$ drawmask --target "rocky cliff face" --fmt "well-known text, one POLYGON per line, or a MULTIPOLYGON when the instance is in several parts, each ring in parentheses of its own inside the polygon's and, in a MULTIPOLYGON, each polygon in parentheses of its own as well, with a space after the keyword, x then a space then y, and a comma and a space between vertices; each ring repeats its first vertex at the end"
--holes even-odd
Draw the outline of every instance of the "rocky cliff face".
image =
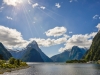
POLYGON ((8 50, 6 49, 2 43, 0 43, 0 59, 7 60, 11 57, 12 57, 12 56, 8 50))
POLYGON ((100 31, 99 31, 96 36, 95 36, 93 40, 90 48, 88 52, 85 56, 85 59, 88 61, 95 61, 100 60, 100 31))
POLYGON ((25 53, 22 58, 22 61, 29 62, 44 62, 44 61, 41 56, 39 52, 33 48, 32 47, 28 47, 26 52, 25 53))
POLYGON ((69 55, 69 60, 76 60, 74 59, 80 60, 84 55, 86 51, 84 48, 80 48, 76 46, 73 46, 69 55))
POLYGON ((78 60, 82 59, 82 58, 86 52, 87 50, 84 48, 80 48, 77 46, 73 46, 72 49, 64 51, 63 53, 53 56, 50 58, 55 62, 65 62, 69 60, 73 60, 77 59, 78 60))

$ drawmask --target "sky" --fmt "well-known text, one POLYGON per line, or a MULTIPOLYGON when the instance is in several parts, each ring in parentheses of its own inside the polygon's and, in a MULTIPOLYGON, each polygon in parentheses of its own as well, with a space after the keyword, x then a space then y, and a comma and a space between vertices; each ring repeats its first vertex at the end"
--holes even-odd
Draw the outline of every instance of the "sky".
POLYGON ((26 45, 34 40, 36 41, 41 49, 46 55, 50 57, 54 55, 58 54, 66 50, 68 50, 72 48, 73 46, 77 46, 81 48, 89 48, 92 42, 93 37, 95 36, 100 29, 100 0, 0 0, 0 42, 2 42, 5 46, 6 47, 10 49, 21 49, 26 47, 26 45))

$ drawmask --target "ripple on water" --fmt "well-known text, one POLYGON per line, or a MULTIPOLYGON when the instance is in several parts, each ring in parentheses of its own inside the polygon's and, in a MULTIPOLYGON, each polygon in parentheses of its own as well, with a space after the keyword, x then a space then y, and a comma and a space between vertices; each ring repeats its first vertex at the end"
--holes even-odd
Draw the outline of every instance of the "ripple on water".
POLYGON ((37 63, 33 64, 35 63, 32 64, 31 62, 30 66, 32 67, 29 68, 20 70, 14 71, 10 73, 5 73, 1 75, 100 75, 100 65, 90 64, 67 64, 53 63, 48 64, 50 63, 37 63))

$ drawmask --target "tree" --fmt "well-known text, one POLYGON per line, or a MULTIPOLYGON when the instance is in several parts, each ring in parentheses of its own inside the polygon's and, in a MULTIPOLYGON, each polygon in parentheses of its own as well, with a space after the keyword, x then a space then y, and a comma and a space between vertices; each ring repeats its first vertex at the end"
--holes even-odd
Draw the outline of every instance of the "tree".
POLYGON ((3 60, 3 56, 1 55, 0 54, 0 59, 3 60))
POLYGON ((14 63, 16 59, 12 57, 9 59, 9 64, 14 64, 14 63))
POLYGON ((18 58, 17 60, 17 65, 20 66, 20 62, 21 62, 18 58))
POLYGON ((16 59, 14 62, 15 65, 20 66, 20 62, 21 63, 19 59, 16 59))

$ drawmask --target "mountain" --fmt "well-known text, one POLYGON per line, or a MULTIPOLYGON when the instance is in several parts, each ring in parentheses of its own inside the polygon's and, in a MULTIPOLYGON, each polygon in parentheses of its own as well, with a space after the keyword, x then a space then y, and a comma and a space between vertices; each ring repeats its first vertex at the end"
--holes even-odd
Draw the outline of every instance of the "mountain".
POLYGON ((2 43, 0 43, 0 59, 7 60, 11 57, 12 57, 12 56, 8 50, 6 49, 2 43))
POLYGON ((86 55, 85 58, 87 61, 95 61, 100 60, 100 30, 93 39, 92 43, 89 50, 86 55))
POLYGON ((73 46, 71 50, 67 50, 62 53, 51 57, 51 59, 55 62, 64 62, 68 60, 73 60, 77 59, 78 60, 82 59, 82 58, 86 52, 87 50, 84 48, 80 48, 77 46, 73 46))
POLYGON ((28 47, 26 52, 25 53, 22 58, 22 61, 29 62, 44 62, 44 61, 41 56, 39 52, 33 48, 32 47, 28 47))
POLYGON ((64 51, 63 53, 52 56, 51 59, 55 62, 64 62, 68 60, 69 58, 69 53, 71 52, 67 51, 64 51))
POLYGON ((17 59, 21 59, 25 53, 26 51, 26 49, 18 50, 10 50, 12 49, 8 50, 10 49, 7 50, 11 53, 13 57, 17 59))
POLYGON ((25 49, 18 51, 20 50, 9 50, 9 51, 12 55, 14 57, 18 59, 22 59, 24 61, 29 61, 30 59, 30 62, 52 62, 52 61, 49 57, 44 54, 38 46, 37 42, 35 41, 33 41, 27 45, 25 49), (39 58, 38 59, 40 58, 40 61, 35 59, 39 58))
POLYGON ((32 42, 28 44, 26 48, 29 48, 30 47, 38 51, 42 58, 44 62, 52 62, 52 60, 42 52, 42 51, 38 46, 38 45, 36 41, 32 41, 32 42))
POLYGON ((69 56, 69 60, 75 60, 75 59, 79 60, 83 57, 86 52, 87 51, 83 48, 79 48, 78 46, 73 46, 70 52, 69 56))

